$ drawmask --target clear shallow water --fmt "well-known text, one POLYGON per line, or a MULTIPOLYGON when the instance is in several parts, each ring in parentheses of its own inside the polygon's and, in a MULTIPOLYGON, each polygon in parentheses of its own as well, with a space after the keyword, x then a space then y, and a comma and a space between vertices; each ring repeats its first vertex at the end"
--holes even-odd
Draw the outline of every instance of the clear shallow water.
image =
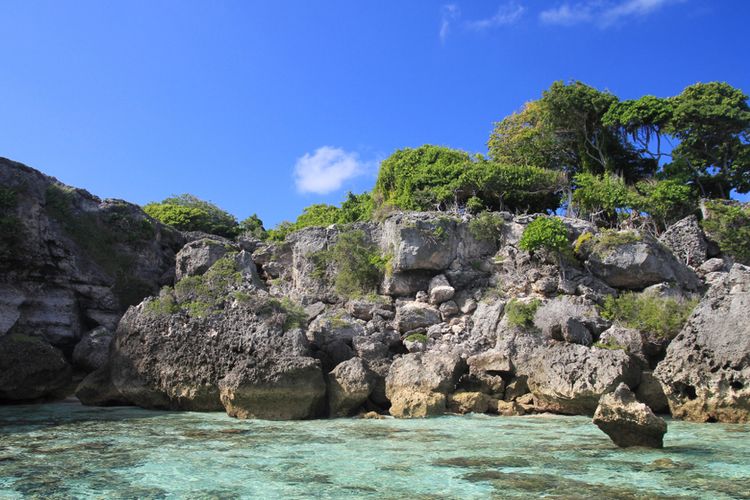
POLYGON ((88 408, 70 402, 37 406, 0 407, 0 498, 311 498, 530 498, 750 498, 750 426, 670 422, 664 450, 618 449, 585 417, 446 417, 423 420, 368 420, 346 419, 293 422, 241 421, 219 413, 158 412, 129 408, 88 408))

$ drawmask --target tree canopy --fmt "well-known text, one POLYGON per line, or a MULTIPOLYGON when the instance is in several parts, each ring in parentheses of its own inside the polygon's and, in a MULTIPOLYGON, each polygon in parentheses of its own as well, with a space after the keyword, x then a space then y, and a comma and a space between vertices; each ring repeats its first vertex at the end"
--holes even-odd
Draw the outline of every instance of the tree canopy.
POLYGON ((184 231, 200 231, 221 236, 232 237, 238 233, 238 223, 235 217, 212 203, 202 200, 191 194, 181 194, 183 195, 169 197, 161 202, 153 202, 142 207, 147 214, 163 223, 184 231))

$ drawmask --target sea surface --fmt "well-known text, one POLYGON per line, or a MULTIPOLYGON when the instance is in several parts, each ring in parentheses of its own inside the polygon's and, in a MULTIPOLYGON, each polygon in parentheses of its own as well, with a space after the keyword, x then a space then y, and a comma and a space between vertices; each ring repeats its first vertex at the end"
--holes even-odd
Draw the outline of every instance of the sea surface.
POLYGON ((539 416, 530 417, 452 416, 421 420, 374 420, 352 419, 281 422, 237 420, 220 413, 162 412, 128 408, 93 408, 67 402, 54 404, 0 407, 0 498, 62 498, 333 498, 423 499, 524 498, 702 498, 711 499, 750 498, 750 425, 698 424, 670 421, 664 450, 619 449, 585 417, 539 416))

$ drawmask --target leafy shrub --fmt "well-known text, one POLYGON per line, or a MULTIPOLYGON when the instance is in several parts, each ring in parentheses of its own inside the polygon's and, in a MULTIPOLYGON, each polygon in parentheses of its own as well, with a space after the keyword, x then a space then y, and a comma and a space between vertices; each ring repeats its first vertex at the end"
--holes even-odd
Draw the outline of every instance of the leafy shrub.
POLYGON ((527 225, 522 234, 519 244, 520 248, 531 253, 543 249, 561 254, 567 250, 570 244, 568 240, 566 225, 560 219, 553 217, 538 217, 527 225))
POLYGON ((636 193, 624 183, 623 178, 612 174, 596 175, 589 173, 579 173, 574 178, 573 204, 578 210, 580 216, 611 224, 616 223, 620 211, 631 207, 636 193))
POLYGON ((746 265, 750 265, 750 206, 735 204, 731 202, 716 200, 705 200, 706 217, 702 222, 702 226, 709 236, 717 242, 723 252, 733 257, 736 261, 746 265))
POLYGON ((495 213, 487 212, 483 212, 470 220, 468 227, 469 232, 476 240, 490 241, 497 243, 500 237, 504 220, 501 216, 495 213))
POLYGON ((335 286, 336 292, 343 297, 351 297, 364 295, 376 291, 381 281, 389 260, 387 256, 382 256, 374 245, 368 241, 364 232, 360 230, 340 233, 336 242, 329 251, 329 258, 333 263, 336 269, 335 286))
POLYGON ((185 310, 192 316, 203 317, 214 311, 222 308, 226 299, 231 297, 230 292, 233 287, 241 283, 242 278, 235 261, 236 253, 228 253, 213 264, 205 274, 185 277, 175 284, 174 289, 175 302, 181 309, 185 310))
POLYGON ((276 242, 283 242, 289 234, 296 230, 295 225, 288 221, 283 221, 274 228, 267 231, 267 236, 269 240, 276 242))
POLYGON ((404 340, 410 342, 416 342, 427 343, 428 339, 425 333, 417 332, 408 335, 404 340))
POLYGON ((294 225, 296 230, 308 227, 326 227, 339 222, 340 214, 340 209, 336 206, 324 204, 317 204, 306 207, 298 217, 294 225))
POLYGON ((264 227, 263 222, 255 213, 240 222, 238 228, 238 233, 243 234, 247 234, 255 238, 263 240, 267 238, 267 232, 264 227))
POLYGON ((466 207, 469 211, 506 209, 521 211, 526 210, 534 212, 554 210, 559 206, 560 195, 567 182, 563 173, 527 165, 505 165, 488 161, 480 157, 473 157, 463 151, 432 145, 425 145, 415 149, 408 148, 397 151, 382 162, 373 196, 382 204, 389 204, 405 210, 434 210, 466 207))
POLYGON ((470 213, 477 214, 485 210, 485 205, 481 198, 476 196, 472 196, 467 200, 466 205, 466 210, 470 213))
POLYGON ((538 308, 539 308, 542 302, 538 299, 533 299, 528 302, 523 302, 513 298, 505 305, 505 314, 510 325, 521 327, 530 327, 533 323, 534 317, 538 308))
POLYGON ((673 338, 681 330, 697 303, 697 299, 693 300, 678 300, 671 298, 664 298, 645 293, 626 292, 618 297, 608 296, 601 308, 602 317, 619 323, 627 327, 636 329, 643 332, 648 332, 664 338, 673 338))
POLYGON ((184 231, 200 231, 227 237, 232 237, 239 233, 240 227, 235 217, 213 204, 189 194, 184 194, 167 198, 161 202, 155 202, 147 204, 143 208, 147 214, 163 223, 184 231))
POLYGON ((672 179, 665 180, 653 180, 641 181, 636 184, 636 189, 638 194, 633 203, 635 210, 649 214, 656 223, 658 227, 662 229, 689 215, 697 210, 697 198, 694 188, 678 180, 672 179))

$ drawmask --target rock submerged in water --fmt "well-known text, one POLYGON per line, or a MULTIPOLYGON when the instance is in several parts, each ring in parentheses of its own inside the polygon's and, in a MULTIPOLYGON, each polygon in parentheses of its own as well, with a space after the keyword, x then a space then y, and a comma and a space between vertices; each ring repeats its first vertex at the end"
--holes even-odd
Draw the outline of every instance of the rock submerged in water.
POLYGON ((663 419, 655 415, 648 406, 637 401, 635 395, 626 385, 621 383, 613 392, 602 396, 593 418, 593 423, 609 436, 612 441, 619 447, 628 447, 639 446, 657 448, 663 448, 663 437, 667 430, 667 424, 663 419))

